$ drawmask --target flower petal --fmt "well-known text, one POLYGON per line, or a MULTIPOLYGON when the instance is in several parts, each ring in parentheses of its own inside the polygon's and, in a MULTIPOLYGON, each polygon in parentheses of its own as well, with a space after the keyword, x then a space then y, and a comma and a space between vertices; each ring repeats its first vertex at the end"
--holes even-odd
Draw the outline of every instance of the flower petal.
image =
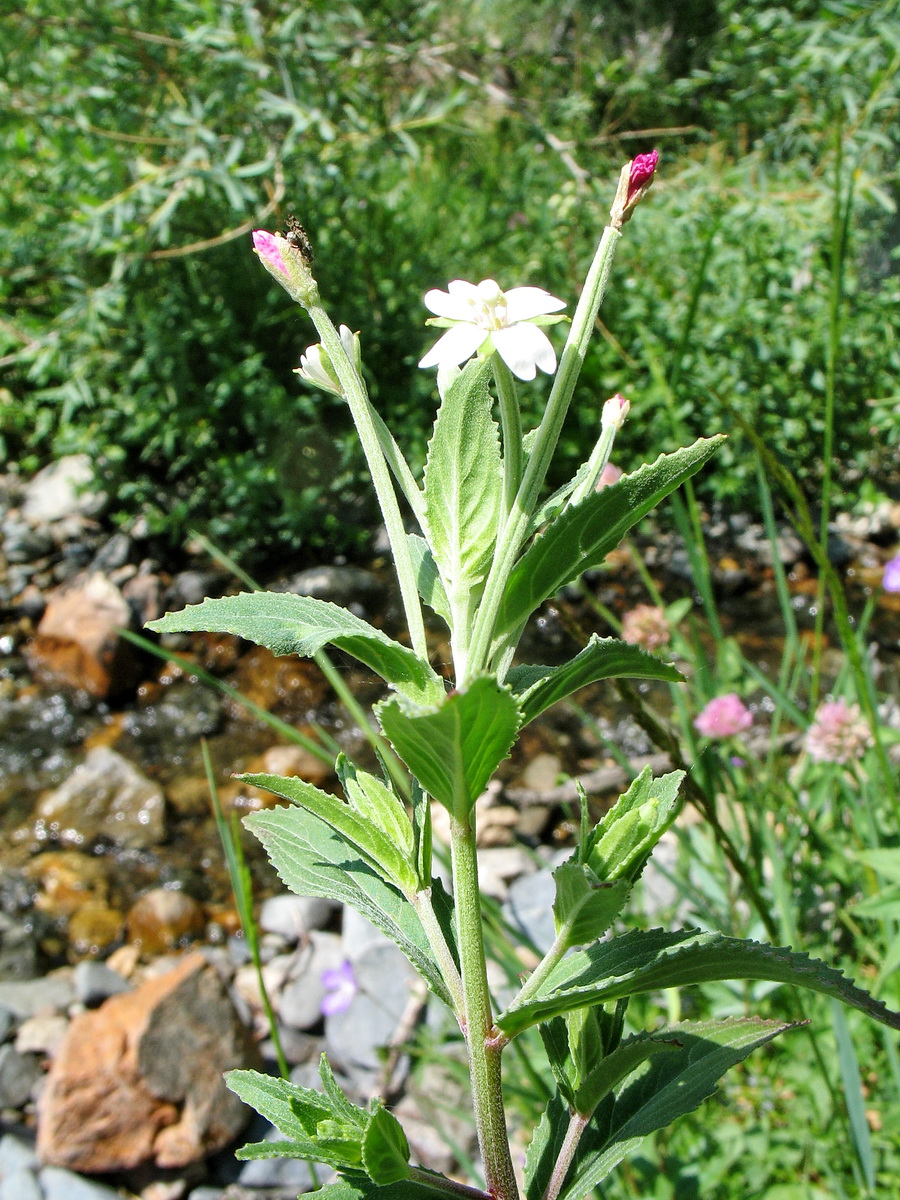
POLYGON ((474 355, 489 335, 488 331, 469 323, 454 326, 447 330, 418 364, 421 369, 439 365, 458 365, 474 355))
POLYGON ((551 295, 541 288, 525 286, 511 289, 505 293, 507 308, 507 319, 509 324, 527 320, 537 316, 557 312, 566 307, 566 302, 551 295))
POLYGON ((480 304, 476 285, 460 280, 452 280, 448 286, 447 293, 435 288, 427 292, 424 298, 424 304, 434 315, 456 320, 472 320, 474 304, 480 304))
POLYGON ((493 331, 492 339, 496 349, 512 372, 518 378, 525 381, 535 379, 536 367, 551 375, 557 366, 555 352, 548 338, 539 327, 527 323, 523 323, 493 331))
POLYGON ((257 230, 252 232, 252 240, 254 248, 259 256, 263 258, 272 266, 284 275, 288 274, 282 255, 281 247, 275 235, 263 230, 257 230))

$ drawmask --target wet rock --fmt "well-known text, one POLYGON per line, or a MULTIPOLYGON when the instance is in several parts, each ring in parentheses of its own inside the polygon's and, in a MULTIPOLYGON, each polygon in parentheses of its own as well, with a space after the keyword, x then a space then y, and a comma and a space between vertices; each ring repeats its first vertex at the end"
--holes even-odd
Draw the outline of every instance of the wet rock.
POLYGON ((133 647, 118 637, 118 629, 129 626, 131 619, 130 609, 119 589, 101 572, 78 576, 52 593, 34 639, 25 646, 24 653, 32 673, 40 681, 60 683, 98 699, 134 686, 138 678, 138 661, 133 647))
POLYGON ((110 997, 130 989, 129 983, 119 973, 103 963, 87 961, 82 961, 75 966, 73 974, 73 983, 77 1000, 89 1008, 94 1008, 110 997))
POLYGON ((328 687, 318 667, 312 662, 289 656, 277 657, 263 647, 254 647, 240 659, 234 685, 242 694, 267 711, 274 711, 284 718, 298 723, 312 719, 328 694, 328 687))
POLYGON ((253 1065, 255 1057, 247 1033, 238 1020, 222 981, 200 954, 192 954, 171 970, 152 978, 133 991, 109 998, 99 1009, 76 1016, 52 1066, 39 1102, 38 1153, 44 1162, 77 1171, 98 1172, 127 1169, 151 1162, 162 1168, 180 1168, 219 1149, 238 1135, 249 1112, 225 1086, 221 1074, 231 1068, 253 1065))
POLYGON ((324 929, 340 906, 337 902, 321 897, 301 897, 289 893, 270 897, 262 905, 258 920, 259 926, 264 932, 278 934, 289 944, 294 944, 311 931, 324 929))
POLYGON ((88 454, 76 454, 63 457, 37 473, 26 486, 22 508, 23 514, 28 521, 35 524, 53 523, 75 515, 86 516, 98 514, 105 501, 103 493, 91 486, 95 473, 88 454))
POLYGON ((21 1054, 12 1046, 8 1044, 0 1046, 0 1108, 18 1109, 24 1106, 29 1100, 36 1085, 42 1077, 42 1073, 35 1057, 29 1054, 21 1054))
POLYGON ((87 901, 105 899, 107 891, 106 868, 100 859, 76 850, 48 851, 39 855, 30 862, 25 869, 26 877, 39 882, 39 889, 34 902, 35 908, 53 918, 66 918, 77 912, 87 901))
POLYGON ((38 967, 37 941, 32 927, 0 912, 0 980, 23 979, 33 979, 37 973, 38 967))
POLYGON ((152 957, 171 951, 202 935, 205 929, 205 918, 202 905, 188 894, 180 890, 155 887, 137 900, 128 913, 126 922, 128 939, 132 944, 139 945, 143 954, 152 957))
POLYGON ((136 625, 141 629, 147 623, 158 618, 164 611, 162 603, 162 585, 159 577, 148 563, 142 563, 137 573, 121 584, 122 595, 129 605, 136 625))
POLYGON ((122 938, 124 927, 124 918, 121 912, 102 901, 93 900, 86 903, 75 912, 69 920, 67 932, 70 946, 77 955, 95 955, 111 946, 122 938))
POLYGON ((88 844, 102 838, 126 847, 142 849, 159 844, 165 837, 163 792, 159 785, 143 776, 140 771, 117 752, 102 746, 89 750, 84 761, 61 786, 42 799, 37 808, 38 824, 65 843, 88 844))
POLYGON ((172 611, 178 611, 187 605, 199 603, 208 596, 215 597, 220 595, 227 581, 227 576, 220 571, 210 570, 192 570, 180 571, 173 579, 166 600, 166 608, 172 611))
POLYGON ((90 572, 99 572, 107 574, 120 568, 129 562, 132 548, 132 543, 128 535, 122 532, 117 532, 103 544, 90 561, 89 568, 90 572))
POLYGON ((0 1007, 0 1044, 6 1041, 14 1025, 14 1016, 6 1007, 0 1007))
POLYGON ((168 686, 152 703, 127 714, 123 732, 144 749, 164 760, 170 759, 174 745, 187 743, 194 744, 201 738, 210 736, 217 730, 221 722, 222 713, 220 700, 211 690, 187 681, 181 681, 168 686))

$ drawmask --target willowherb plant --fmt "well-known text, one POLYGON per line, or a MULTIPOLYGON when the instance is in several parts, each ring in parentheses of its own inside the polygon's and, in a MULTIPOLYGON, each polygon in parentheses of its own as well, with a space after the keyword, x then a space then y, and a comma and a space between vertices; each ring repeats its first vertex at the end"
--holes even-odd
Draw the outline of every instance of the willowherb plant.
POLYGON ((526 1200, 580 1200, 645 1136, 699 1105, 726 1070, 791 1026, 751 1016, 680 1023, 651 1032, 626 1033, 626 1011, 632 995, 714 980, 761 979, 798 985, 838 999, 897 1029, 900 1017, 824 964, 784 949, 695 930, 638 930, 608 937, 651 853, 678 813, 681 771, 654 779, 646 768, 599 823, 591 827, 584 803, 579 844, 555 873, 555 942, 507 1007, 496 1012, 488 987, 475 845, 474 804, 525 725, 554 703, 595 680, 622 676, 680 681, 678 670, 627 641, 597 637, 561 666, 512 665, 523 628, 541 603, 605 559, 635 523, 708 461, 722 438, 702 439, 597 489, 629 404, 618 394, 604 405, 598 444, 571 482, 546 499, 543 487, 625 224, 653 181, 656 151, 626 164, 556 370, 556 354, 542 327, 561 321, 564 303, 538 288, 457 281, 425 298, 444 333, 419 365, 437 366, 440 401, 422 480, 417 481, 369 400, 360 369, 360 337, 332 324, 320 302, 308 239, 296 223, 286 237, 257 231, 254 246, 265 267, 308 312, 321 340, 301 358, 301 376, 345 398, 357 427, 391 543, 411 644, 405 646, 337 605, 304 596, 256 592, 206 601, 152 623, 155 631, 228 631, 284 654, 312 655, 328 643, 362 661, 393 689, 375 708, 382 730, 409 771, 409 806, 393 772, 379 778, 339 758, 343 800, 293 777, 243 776, 292 803, 245 819, 289 887, 301 894, 332 897, 355 907, 398 945, 438 999, 450 1007, 465 1037, 485 1191, 414 1165, 400 1123, 379 1101, 361 1109, 344 1096, 323 1058, 323 1093, 249 1071, 232 1072, 229 1085, 277 1126, 285 1141, 247 1146, 242 1156, 291 1155, 331 1165, 342 1179, 317 1193, 328 1200, 449 1195, 513 1200, 521 1194, 507 1135, 501 1069, 503 1049, 527 1028, 537 1025, 558 1087, 530 1141, 523 1173, 526 1200), (533 380, 538 369, 556 376, 540 425, 523 436, 515 379, 533 380), (431 800, 446 806, 451 819, 452 894, 432 874, 431 800), (428 660, 422 602, 449 626, 453 680, 449 686, 428 660), (406 534, 397 488, 420 531, 406 534))

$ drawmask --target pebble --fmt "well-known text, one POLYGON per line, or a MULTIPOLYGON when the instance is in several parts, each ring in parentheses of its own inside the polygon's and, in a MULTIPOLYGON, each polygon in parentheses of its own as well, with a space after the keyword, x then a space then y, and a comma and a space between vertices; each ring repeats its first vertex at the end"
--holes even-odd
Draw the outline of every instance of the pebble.
POLYGON ((281 1020, 290 1027, 301 1030, 310 1028, 319 1022, 322 1016, 322 1003, 326 995, 326 989, 322 981, 323 971, 337 969, 345 959, 341 936, 335 934, 315 932, 311 935, 309 944, 298 956, 290 977, 281 991, 278 1003, 281 1020))
MULTIPOLYGON (((255 1189, 270 1188, 290 1188, 293 1194, 310 1191, 315 1185, 308 1163, 301 1159, 283 1157, 251 1160, 243 1165, 238 1176, 238 1181, 242 1186, 255 1189)), ((263 1137, 257 1135, 253 1140, 260 1141, 283 1141, 283 1134, 271 1125, 263 1137)), ((329 1173, 327 1168, 321 1167, 319 1175, 320 1182, 329 1173)))
POLYGON ((546 953, 555 940, 556 932, 552 908, 556 892, 556 886, 550 870, 545 868, 537 872, 517 879, 510 885, 505 910, 512 923, 517 926, 539 951, 546 953))
POLYGON ((16 1032, 15 1049, 21 1054, 31 1053, 50 1057, 54 1055, 66 1032, 69 1022, 66 1016, 49 1013, 39 1014, 24 1021, 16 1032))
POLYGON ((81 1003, 90 1008, 96 1007, 112 995, 128 990, 130 985, 119 973, 103 963, 92 961, 82 961, 75 966, 73 974, 73 983, 76 996, 81 1003))
POLYGON ((137 900, 127 915, 127 931, 130 942, 140 945, 144 955, 151 956, 162 954, 201 935, 206 927, 202 905, 184 891, 164 888, 153 888, 137 900))
POLYGON ((11 1134, 5 1134, 0 1139, 0 1178, 4 1178, 15 1171, 22 1169, 35 1169, 38 1165, 38 1160, 35 1150, 31 1144, 11 1134))
POLYGON ((44 1200, 44 1195, 40 1184, 33 1171, 26 1168, 19 1168, 0 1178, 0 1200, 44 1200))
POLYGON ((37 980, 0 982, 0 1005, 10 1011, 14 1017, 21 1020, 35 1015, 42 1010, 50 1008, 65 1012, 75 998, 71 971, 64 970, 37 980))
POLYGON ((4 1007, 0 1007, 0 1044, 5 1042, 13 1026, 15 1018, 12 1012, 8 1009, 4 1007))
POLYGON ((37 953, 36 940, 32 930, 25 925, 0 912, 0 980, 27 979, 33 978, 37 971, 37 953))
POLYGON ((121 1200, 121 1193, 108 1187, 63 1168, 48 1166, 40 1170, 39 1177, 44 1193, 45 1200, 121 1200))
POLYGON ((499 900, 504 900, 508 893, 510 882, 522 876, 528 875, 534 871, 534 864, 530 855, 519 845, 480 848, 477 853, 479 876, 482 892, 499 900))
POLYGON ((36 1059, 30 1055, 20 1054, 11 1044, 0 1046, 0 1109, 4 1108, 17 1109, 23 1107, 30 1099, 35 1086, 42 1077, 42 1073, 36 1059))
POLYGON ((25 487, 23 509, 23 515, 30 522, 37 524, 49 523, 67 518, 76 513, 93 515, 102 505, 105 498, 98 490, 90 490, 95 475, 90 456, 86 454, 74 454, 60 458, 36 474, 25 487))
POLYGON ((338 907, 336 902, 321 897, 304 897, 291 894, 283 894, 270 897, 264 902, 260 910, 258 924, 263 931, 280 935, 289 944, 295 944, 305 935, 314 930, 322 930, 327 926, 338 907))

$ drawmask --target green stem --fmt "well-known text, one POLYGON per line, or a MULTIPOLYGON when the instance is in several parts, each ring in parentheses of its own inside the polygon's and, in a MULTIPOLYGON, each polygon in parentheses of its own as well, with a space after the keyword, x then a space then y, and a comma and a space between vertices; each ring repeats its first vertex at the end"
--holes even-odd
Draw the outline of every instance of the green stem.
POLYGON ((336 373, 356 426, 384 520, 397 573, 405 615, 413 649, 422 659, 427 660, 427 647, 421 604, 403 522, 384 452, 363 381, 347 355, 338 333, 324 309, 316 302, 310 302, 307 309, 336 373))
POLYGON ((439 1193, 452 1196, 466 1198, 470 1200, 491 1200, 490 1194, 442 1175, 436 1175, 424 1169, 412 1166, 407 1177, 412 1182, 434 1190, 439 1193))
POLYGON ((453 1002, 454 1013, 461 1025, 464 1021, 464 1004, 462 983, 460 973, 436 916, 432 902, 430 889, 426 889, 410 897, 435 957, 453 1002))
POLYGON ((465 1029, 475 1120, 488 1191, 495 1200, 517 1200, 519 1194, 510 1154, 502 1093, 501 1062, 502 1041, 494 1025, 487 979, 474 830, 468 816, 462 819, 451 813, 451 853, 462 981, 465 1029))
POLYGON ((573 1159, 582 1135, 589 1121, 589 1117, 572 1112, 567 1130, 549 1181, 545 1190, 543 1200, 555 1200, 560 1192, 573 1159))
POLYGON ((523 459, 523 441, 520 409, 515 385, 510 370, 497 353, 492 356, 492 368, 497 390, 501 423, 503 452, 503 479, 504 513, 508 514, 512 508, 522 479, 523 459))
MULTIPOLYGON (((535 509, 584 359, 597 314, 607 287, 615 249, 621 233, 608 225, 603 233, 581 295, 550 395, 521 484, 500 537, 477 616, 469 651, 467 678, 471 678, 487 668, 491 657, 495 623, 509 575, 528 530, 531 516, 535 509)), ((465 687, 466 678, 459 685, 465 687)))

